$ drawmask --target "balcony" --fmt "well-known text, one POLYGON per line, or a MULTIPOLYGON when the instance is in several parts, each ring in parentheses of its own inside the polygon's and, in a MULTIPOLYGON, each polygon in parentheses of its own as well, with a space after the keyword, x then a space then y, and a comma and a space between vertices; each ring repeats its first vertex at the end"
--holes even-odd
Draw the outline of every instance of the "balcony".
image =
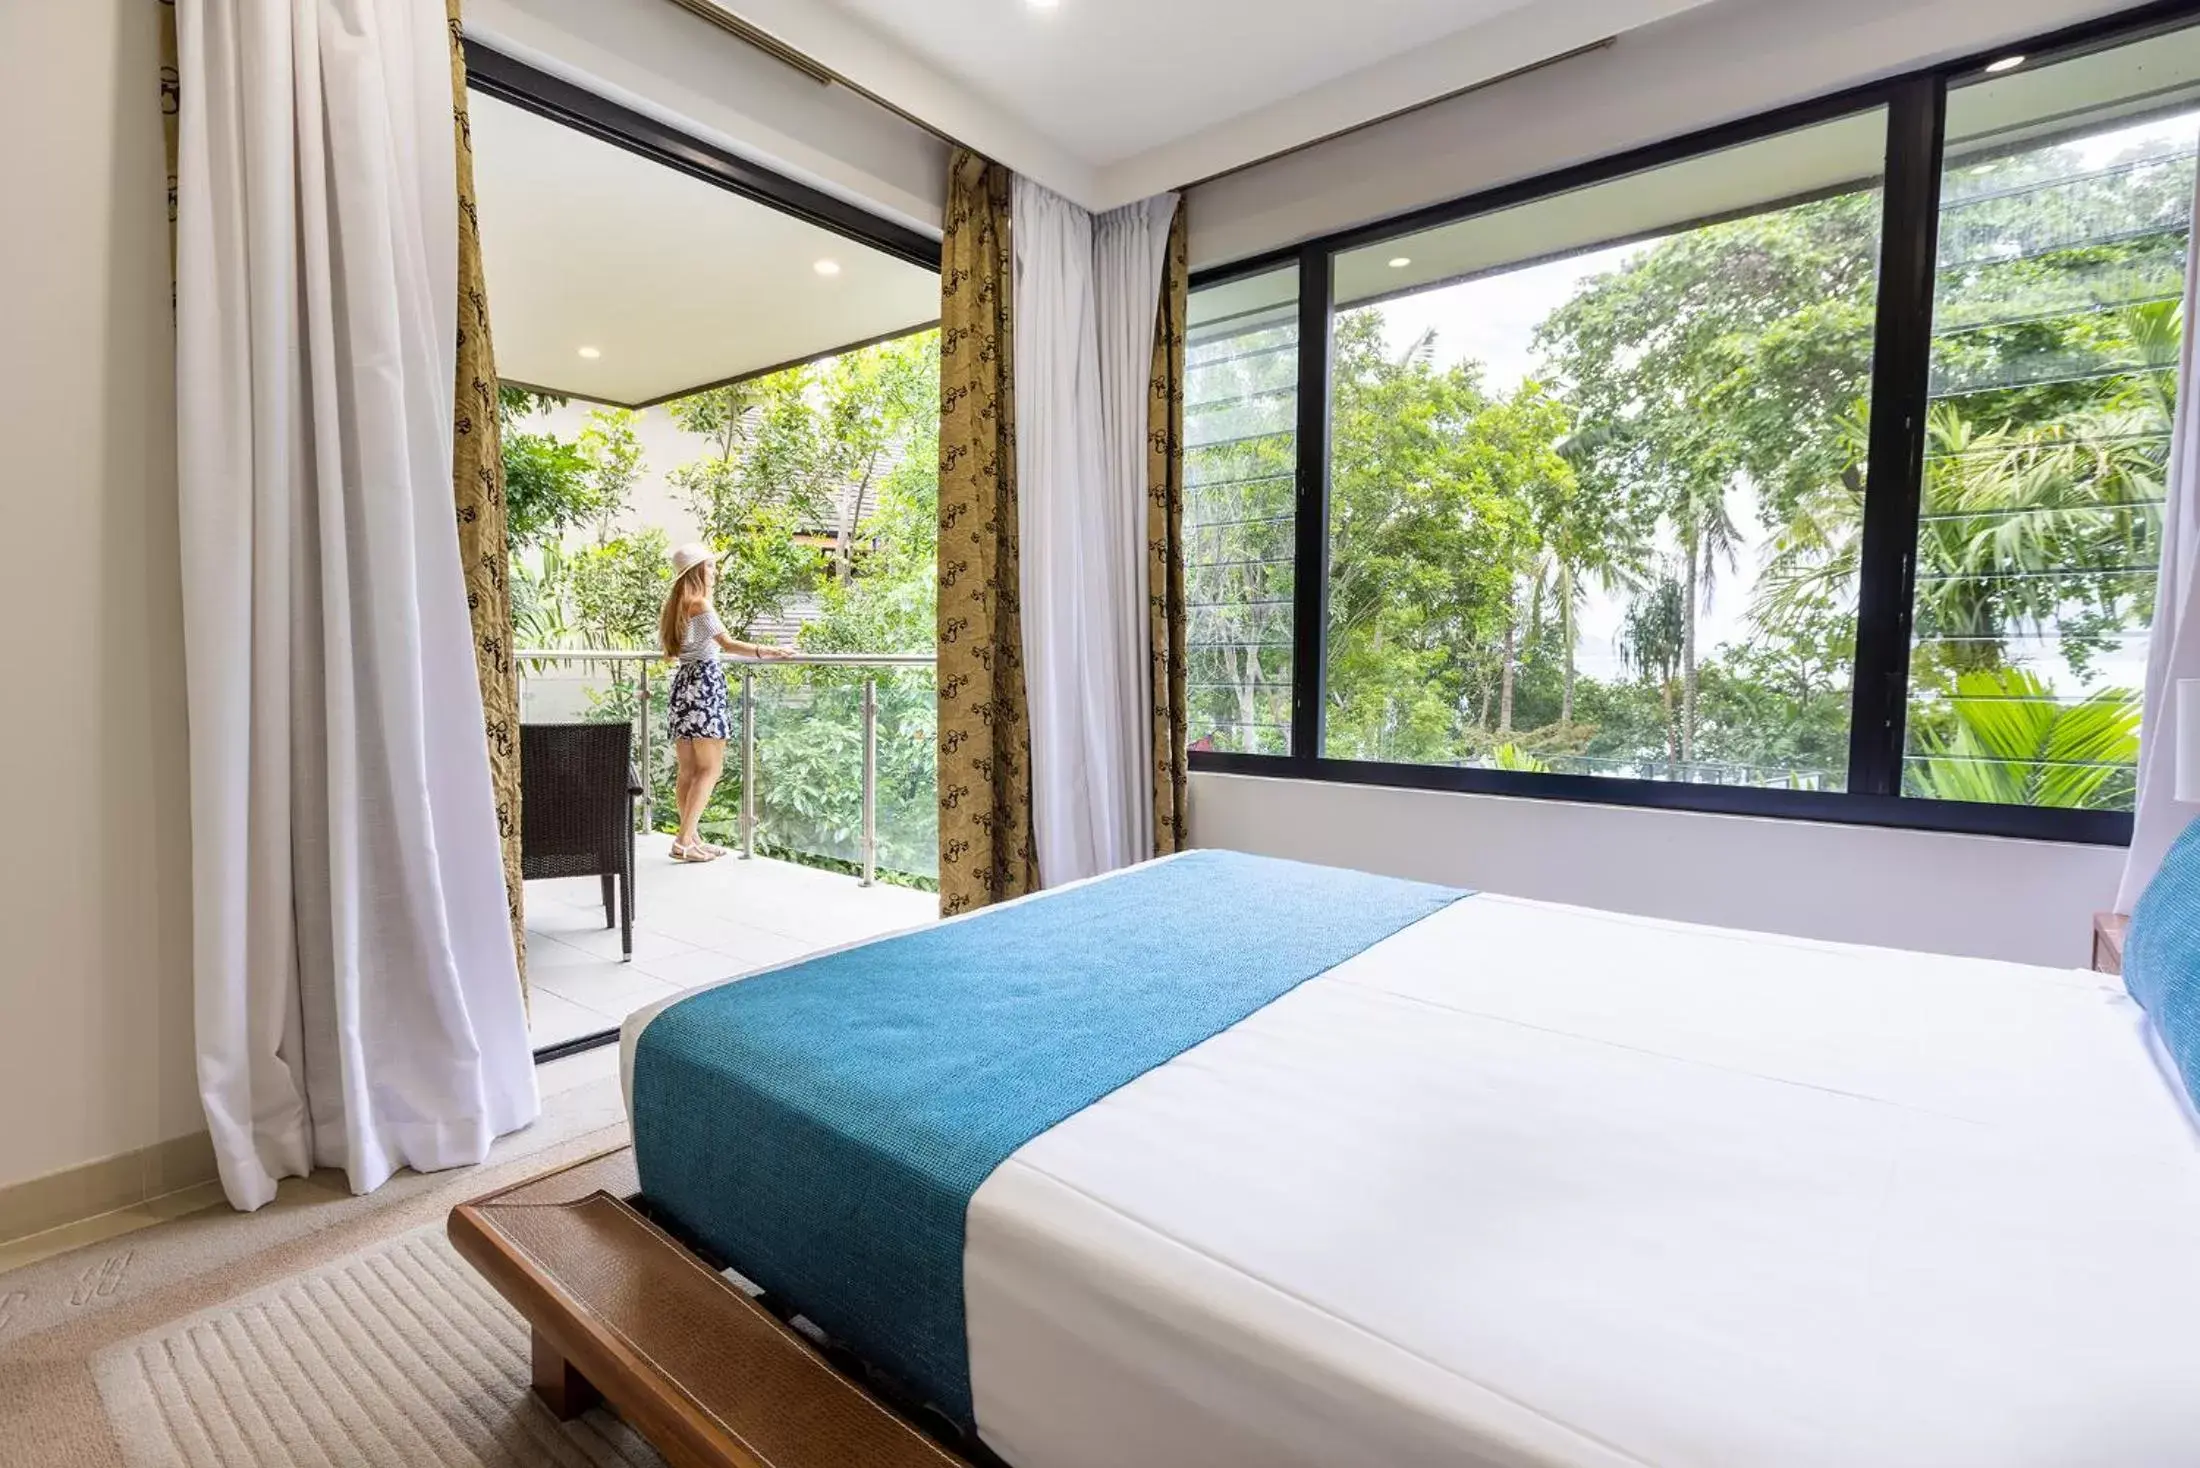
POLYGON ((673 862, 666 834, 648 833, 639 838, 633 960, 621 962, 619 930, 606 927, 597 878, 573 878, 531 882, 526 886, 532 1044, 539 1050, 615 1028, 630 1012, 691 987, 923 923, 938 916, 936 895, 880 882, 865 887, 860 878, 761 856, 748 859, 731 856, 703 865, 673 862))
POLYGON ((646 794, 639 813, 633 958, 622 963, 619 931, 606 925, 599 880, 591 877, 529 882, 527 892, 532 1039, 538 1052, 613 1030, 630 1012, 694 986, 927 922, 936 916, 936 698, 931 655, 807 655, 773 663, 724 665, 739 726, 728 747, 726 770, 701 824, 705 836, 736 853, 702 865, 671 860, 673 753, 665 734, 668 675, 655 653, 636 650, 545 649, 520 652, 522 717, 529 722, 626 721, 632 725, 646 794))

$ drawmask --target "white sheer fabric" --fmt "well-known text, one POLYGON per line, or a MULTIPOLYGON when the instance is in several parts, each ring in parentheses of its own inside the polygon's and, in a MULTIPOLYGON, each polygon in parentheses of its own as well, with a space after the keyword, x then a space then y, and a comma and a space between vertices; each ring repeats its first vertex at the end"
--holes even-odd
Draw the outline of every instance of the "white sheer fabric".
MULTIPOLYGON (((2174 840, 2200 809, 2176 799, 2177 682, 2200 677, 2200 425, 2195 424, 2195 342, 2189 324, 2181 346, 2178 386, 2166 486, 2156 607, 2150 636, 2133 838, 2115 908, 2130 913, 2174 840)), ((2188 254, 2182 318, 2191 324, 2200 295, 2200 262, 2188 254)), ((2200 237, 2200 196, 2195 199, 2195 234, 2200 237)))
POLYGON ((1146 432, 1153 337, 1174 195, 1162 195, 1095 216, 1020 176, 1013 195, 1015 378, 1022 619, 1032 742, 1033 816, 1041 883, 1053 886, 1103 873, 1153 855, 1146 512, 1146 432))
POLYGON ((445 10, 431 0, 201 0, 179 6, 180 115, 178 313, 180 499, 192 793, 197 1048, 200 1085, 227 1195, 241 1209, 268 1202, 280 1177, 334 1165, 363 1193, 404 1165, 427 1170, 482 1161, 493 1137, 531 1122, 538 1103, 509 927, 450 485, 456 312, 456 197, 445 10))

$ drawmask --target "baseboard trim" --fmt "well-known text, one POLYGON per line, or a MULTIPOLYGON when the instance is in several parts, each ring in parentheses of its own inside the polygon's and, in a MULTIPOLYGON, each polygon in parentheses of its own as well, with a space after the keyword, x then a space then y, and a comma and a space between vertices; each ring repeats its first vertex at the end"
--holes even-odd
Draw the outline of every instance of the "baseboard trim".
POLYGON ((201 1132, 0 1188, 0 1244, 126 1208, 214 1180, 218 1176, 210 1134, 201 1132))

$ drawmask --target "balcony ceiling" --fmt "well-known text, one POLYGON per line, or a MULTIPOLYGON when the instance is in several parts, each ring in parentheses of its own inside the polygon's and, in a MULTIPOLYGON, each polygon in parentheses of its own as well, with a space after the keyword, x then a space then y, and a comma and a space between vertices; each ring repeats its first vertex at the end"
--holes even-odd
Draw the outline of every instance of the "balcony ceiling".
POLYGON ((716 0, 739 16, 897 107, 1092 208, 1104 208, 1206 178, 1611 38, 1705 2, 1693 0, 1224 0, 716 0))
POLYGON ((477 92, 470 100, 481 229, 499 372, 505 379, 589 399, 632 406, 923 325, 938 317, 938 274, 477 92), (835 276, 817 273, 821 259, 839 265, 835 276))

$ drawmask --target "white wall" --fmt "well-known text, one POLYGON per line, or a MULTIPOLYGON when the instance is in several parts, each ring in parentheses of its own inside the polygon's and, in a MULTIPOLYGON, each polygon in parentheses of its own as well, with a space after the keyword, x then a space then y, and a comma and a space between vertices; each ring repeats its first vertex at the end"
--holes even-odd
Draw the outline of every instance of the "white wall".
POLYGON ((164 161, 158 98, 157 7, 149 0, 9 0, 0 9, 0 194, 8 203, 0 240, 0 469, 7 567, 0 579, 0 620, 15 641, 0 746, 6 789, 6 855, 0 859, 0 1186, 203 1130, 192 1073, 187 802, 164 161))
POLYGON ((846 88, 820 84, 664 0, 466 0, 465 26, 468 36, 775 170, 935 236, 940 233, 946 186, 947 146, 925 130, 846 88))
POLYGON ((1191 835, 1195 843, 1645 915, 1822 938, 2066 966, 2088 963, 2092 913, 2111 907, 2124 852, 2114 848, 1202 773, 1191 779, 1191 835))
MULTIPOLYGON (((643 456, 638 476, 629 494, 628 510, 619 525, 622 533, 655 528, 664 530, 674 546, 698 538, 697 520, 667 479, 672 471, 706 457, 712 450, 711 440, 681 430, 665 406, 637 410, 632 426, 643 456)), ((587 428, 589 416, 598 406, 576 398, 541 415, 525 420, 523 427, 529 431, 551 433, 571 441, 587 428)))
POLYGON ((2128 7, 2120 0, 1721 0, 1620 37, 1613 45, 1198 186, 1189 193, 1189 248, 1194 268, 1219 263, 1751 115, 2128 7))

